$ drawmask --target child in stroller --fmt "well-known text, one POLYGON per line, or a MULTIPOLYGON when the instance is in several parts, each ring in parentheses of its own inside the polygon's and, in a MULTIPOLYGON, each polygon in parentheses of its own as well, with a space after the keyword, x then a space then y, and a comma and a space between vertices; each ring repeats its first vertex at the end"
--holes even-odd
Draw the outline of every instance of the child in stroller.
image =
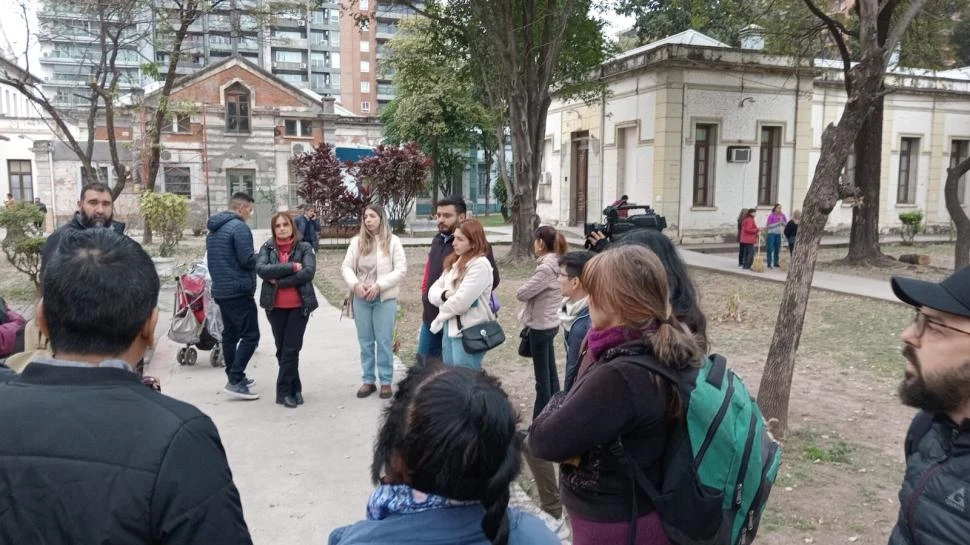
POLYGON ((211 280, 203 262, 197 261, 191 264, 188 272, 177 277, 174 312, 168 337, 175 342, 187 345, 179 349, 177 360, 179 364, 192 366, 196 364, 198 357, 197 349, 210 351, 210 364, 214 367, 224 366, 220 345, 221 329, 221 318, 218 308, 210 294, 211 280))

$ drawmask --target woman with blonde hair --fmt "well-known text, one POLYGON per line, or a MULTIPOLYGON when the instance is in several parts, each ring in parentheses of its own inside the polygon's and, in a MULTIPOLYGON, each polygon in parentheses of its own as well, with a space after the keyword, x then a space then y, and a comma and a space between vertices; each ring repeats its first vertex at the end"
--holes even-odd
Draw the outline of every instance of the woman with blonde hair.
POLYGON ((446 364, 481 369, 484 353, 469 353, 463 347, 461 333, 462 329, 495 319, 488 304, 492 288, 492 268, 487 258, 489 247, 482 224, 474 219, 461 220, 455 230, 453 242, 454 252, 444 260, 444 273, 428 290, 429 301, 440 309, 438 315, 430 325, 430 332, 444 331, 442 346, 442 361, 446 364))
POLYGON ((284 212, 278 212, 271 217, 273 236, 263 244, 259 251, 256 262, 256 272, 263 280, 259 303, 266 311, 274 337, 279 370, 276 388, 276 403, 291 409, 303 404, 302 385, 299 375, 299 357, 310 313, 318 307, 312 280, 315 274, 316 256, 310 244, 301 240, 301 235, 290 215, 284 212))
POLYGON ((391 233, 384 208, 378 205, 368 205, 364 211, 359 234, 352 239, 346 253, 341 270, 343 278, 353 295, 351 303, 360 347, 360 357, 362 369, 362 384, 356 394, 358 398, 365 398, 377 391, 376 382, 380 380, 380 397, 386 399, 392 397, 393 363, 393 337, 396 323, 398 287, 405 275, 407 268, 405 252, 400 239, 391 233))
POLYGON ((691 332, 673 313, 664 265, 654 253, 638 244, 614 247, 590 260, 584 267, 581 280, 588 293, 592 326, 587 336, 586 354, 571 391, 556 395, 532 425, 529 441, 530 452, 539 458, 562 463, 560 477, 562 501, 571 520, 574 545, 592 545, 626 543, 632 530, 631 511, 636 510, 634 543, 638 545, 666 545, 670 543, 649 497, 638 486, 631 498, 632 476, 627 463, 635 463, 658 488, 662 485, 662 460, 672 422, 682 419, 684 403, 675 387, 657 374, 627 359, 643 359, 678 371, 702 363, 703 350, 691 332), (610 449, 619 443, 627 456, 619 457, 610 449))

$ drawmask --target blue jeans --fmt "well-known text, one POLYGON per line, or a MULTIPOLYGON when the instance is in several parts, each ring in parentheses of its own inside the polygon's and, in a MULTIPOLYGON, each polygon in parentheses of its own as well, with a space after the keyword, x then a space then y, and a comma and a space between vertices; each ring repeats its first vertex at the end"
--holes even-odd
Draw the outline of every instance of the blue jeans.
POLYGON ((252 296, 244 296, 225 299, 216 299, 223 320, 224 328, 222 338, 222 349, 226 366, 225 370, 230 384, 236 384, 245 378, 245 370, 257 347, 260 337, 257 306, 252 296))
POLYGON ((417 353, 420 355, 429 356, 435 358, 441 358, 443 344, 442 340, 443 336, 443 332, 431 333, 429 324, 422 323, 419 334, 417 353))
POLYGON ((781 242, 782 234, 768 234, 767 237, 766 247, 767 251, 767 265, 770 267, 779 267, 779 263, 781 246, 781 242))
POLYGON ((391 386, 393 377, 393 338, 396 320, 397 304, 396 298, 384 301, 378 298, 370 302, 355 296, 353 303, 354 317, 360 349, 360 356, 362 371, 362 382, 368 384, 376 384, 375 375, 375 363, 381 384, 391 386))
POLYGON ((447 335, 443 335, 442 348, 442 359, 445 364, 470 368, 477 370, 482 370, 482 363, 485 353, 469 353, 464 350, 461 337, 451 337, 447 335))

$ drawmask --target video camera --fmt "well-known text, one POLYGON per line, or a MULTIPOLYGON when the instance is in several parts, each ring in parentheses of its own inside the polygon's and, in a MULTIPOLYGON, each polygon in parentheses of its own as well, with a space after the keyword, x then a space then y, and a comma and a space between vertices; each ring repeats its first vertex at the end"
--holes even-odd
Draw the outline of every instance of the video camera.
MULTIPOLYGON (((648 205, 624 205, 619 206, 613 205, 608 206, 602 211, 606 219, 604 223, 584 223, 584 238, 588 239, 590 235, 596 231, 603 232, 612 243, 630 232, 642 229, 653 229, 661 232, 668 226, 665 217, 659 215, 648 205), (643 213, 622 217, 619 212, 627 210, 643 210, 643 213)), ((585 245, 589 248, 588 240, 585 245)))

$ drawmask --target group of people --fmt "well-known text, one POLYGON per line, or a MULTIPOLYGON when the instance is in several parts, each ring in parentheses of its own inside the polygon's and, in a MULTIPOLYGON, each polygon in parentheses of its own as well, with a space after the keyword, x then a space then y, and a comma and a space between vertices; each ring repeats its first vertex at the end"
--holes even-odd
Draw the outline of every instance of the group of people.
MULTIPOLYGON (((706 321, 686 267, 666 235, 648 230, 633 232, 617 243, 597 239, 592 252, 567 252, 559 233, 544 227, 535 233, 536 271, 516 294, 526 304, 524 340, 536 370, 537 399, 527 436, 517 429, 517 413, 496 379, 481 370, 481 361, 447 343, 462 319, 494 316, 491 293, 498 280, 480 224, 464 217, 463 202, 439 207, 439 232, 432 247, 443 260, 425 263, 425 292, 433 311, 421 329, 422 363, 411 368, 385 410, 370 470, 376 487, 367 503, 365 520, 332 531, 330 545, 424 543, 552 545, 560 540, 536 518, 509 506, 509 487, 521 470, 521 455, 559 465, 557 487, 576 545, 628 543, 658 545, 672 543, 651 498, 631 482, 631 462, 658 489, 664 480, 663 456, 674 426, 684 418, 685 402, 676 388, 649 369, 651 365, 677 371, 697 366, 708 350, 706 321), (566 372, 562 390, 547 345, 562 328, 567 349, 566 372)), ((0 367, 0 539, 3 543, 251 543, 240 500, 215 424, 197 408, 145 387, 134 369, 154 341, 160 283, 150 258, 138 244, 111 227, 111 210, 92 208, 83 192, 76 224, 47 248, 36 322, 50 343, 50 354, 35 358, 18 375, 0 367)), ((900 514, 889 545, 963 544, 970 532, 964 492, 970 478, 970 267, 939 283, 896 277, 891 282, 895 294, 917 312, 902 334, 905 375, 899 389, 902 402, 919 409, 905 440, 907 470, 900 495, 900 514)), ((276 401, 288 406, 302 402, 296 359, 306 320, 316 303, 304 287, 315 269, 313 251, 288 213, 273 216, 273 236, 256 254, 245 222, 252 210, 252 198, 236 193, 227 212, 210 219, 209 263, 236 258, 242 272, 216 293, 236 350, 225 347, 231 386, 249 386, 239 355, 250 350, 241 339, 252 334, 244 316, 253 301, 257 274, 265 280, 259 303, 271 317, 280 367, 276 401)), ((355 318, 377 321, 395 286, 384 282, 389 274, 405 274, 380 209, 370 209, 349 254, 355 318)))
MULTIPOLYGON (((765 230, 766 263, 768 269, 780 269, 780 256, 783 236, 786 242, 790 255, 794 250, 801 214, 800 210, 795 210, 791 218, 786 217, 782 210, 782 204, 775 204, 766 220, 765 230)), ((737 222, 739 247, 738 260, 738 267, 748 270, 752 267, 756 251, 760 244, 760 237, 762 230, 758 225, 756 220, 757 208, 747 208, 741 210, 737 222)))

